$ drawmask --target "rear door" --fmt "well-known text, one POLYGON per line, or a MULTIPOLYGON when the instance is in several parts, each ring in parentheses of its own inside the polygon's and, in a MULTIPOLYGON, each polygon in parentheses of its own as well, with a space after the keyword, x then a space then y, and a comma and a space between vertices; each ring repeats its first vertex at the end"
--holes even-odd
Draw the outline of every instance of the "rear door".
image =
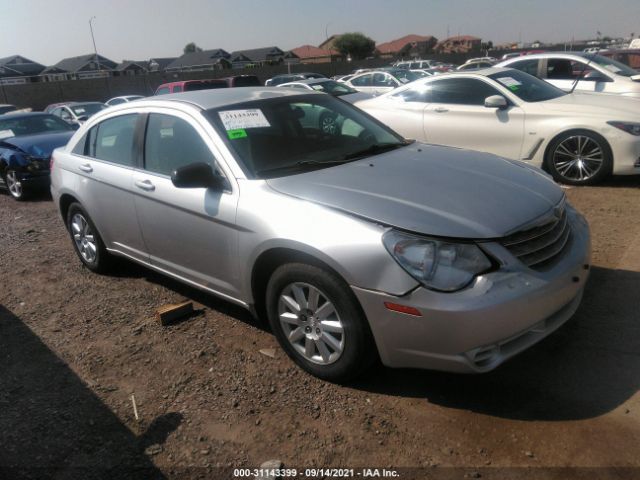
POLYGON ((347 82, 357 90, 360 91, 373 94, 373 84, 372 86, 373 74, 371 73, 366 73, 361 75, 353 77, 347 82))
POLYGON ((424 130, 429 143, 454 146, 491 153, 519 160, 523 137, 525 115, 521 108, 512 104, 506 109, 486 108, 484 104, 486 97, 503 94, 489 83, 477 78, 445 78, 426 83, 430 88, 431 102, 425 110, 424 130))
POLYGON ((69 158, 69 169, 78 175, 76 190, 82 204, 94 222, 108 249, 114 250, 137 260, 147 262, 146 247, 142 238, 135 211, 132 187, 132 176, 137 156, 134 141, 140 115, 133 113, 110 117, 93 126, 75 147, 69 158))
POLYGON ((203 126, 195 119, 185 113, 170 109, 157 108, 149 111, 144 138, 144 168, 134 171, 135 204, 142 234, 149 251, 151 264, 166 272, 224 295, 237 297, 237 248, 238 232, 235 227, 235 221, 238 191, 228 180, 229 188, 222 193, 203 188, 176 188, 169 177, 176 168, 197 162, 207 163, 219 172, 224 171, 218 161, 219 155, 214 144, 203 126))
POLYGON ((379 95, 387 92, 392 90, 396 88, 400 85, 390 74, 378 72, 373 74, 372 81, 372 93, 375 95, 379 95))

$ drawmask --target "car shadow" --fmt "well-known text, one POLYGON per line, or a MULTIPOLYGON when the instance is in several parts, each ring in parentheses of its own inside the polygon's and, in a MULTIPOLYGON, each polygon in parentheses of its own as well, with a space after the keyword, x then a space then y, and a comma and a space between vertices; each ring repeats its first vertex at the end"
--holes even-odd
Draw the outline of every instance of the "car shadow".
MULTIPOLYGON (((188 285, 136 263, 125 259, 117 257, 113 259, 116 263, 115 268, 108 274, 111 276, 133 278, 143 278, 150 282, 175 292, 184 297, 200 304, 210 309, 231 317, 264 331, 269 331, 268 325, 265 320, 254 317, 249 310, 204 291, 188 285)), ((177 324, 191 319, 202 313, 200 310, 196 310, 193 315, 172 323, 177 324)))
POLYGON ((180 413, 168 413, 153 420, 144 433, 137 436, 111 411, 71 369, 68 365, 44 344, 33 331, 11 312, 0 305, 0 446, 0 478, 27 478, 86 479, 103 478, 162 479, 166 477, 154 465, 144 452, 149 445, 163 443, 182 421, 180 413))
MULTIPOLYGON (((42 190, 40 191, 35 191, 31 192, 22 200, 19 202, 26 203, 32 203, 52 201, 52 197, 50 191, 46 190, 42 190)), ((7 188, 3 184, 0 188, 0 194, 5 195, 11 198, 11 196, 7 188)))
POLYGON ((612 188, 610 187, 619 188, 627 188, 640 187, 640 175, 622 175, 618 176, 611 176, 599 183, 587 188, 612 188))
POLYGON ((480 375, 462 375, 416 370, 396 370, 380 367, 351 386, 358 389, 388 395, 418 398, 448 408, 462 409, 499 417, 529 421, 559 421, 592 418, 606 413, 620 406, 637 392, 640 385, 640 350, 637 345, 640 334, 637 304, 634 300, 640 287, 640 272, 593 268, 582 303, 575 315, 565 325, 541 342, 491 372, 480 375))

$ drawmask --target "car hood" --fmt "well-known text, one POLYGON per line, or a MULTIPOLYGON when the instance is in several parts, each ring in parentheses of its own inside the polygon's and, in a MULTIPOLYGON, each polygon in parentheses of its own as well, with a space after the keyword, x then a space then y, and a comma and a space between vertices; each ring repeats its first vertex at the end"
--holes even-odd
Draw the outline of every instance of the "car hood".
POLYGON ((56 148, 66 145, 69 140, 75 132, 73 131, 63 131, 59 132, 45 133, 8 138, 1 140, 5 145, 9 145, 21 150, 30 155, 37 157, 47 157, 51 155, 52 151, 56 148))
POLYGON ((564 195, 563 191, 544 173, 527 165, 488 154, 453 148, 414 143, 408 146, 386 153, 345 164, 291 176, 266 180, 269 186, 278 192, 341 210, 382 224, 413 232, 443 237, 478 239, 498 238, 513 232, 544 214, 560 202, 564 195))
POLYGON ((640 100, 638 99, 616 94, 596 93, 582 93, 574 92, 574 93, 540 103, 540 105, 544 110, 552 112, 575 114, 586 114, 592 116, 604 116, 611 120, 619 120, 631 117, 637 120, 640 109, 640 100))

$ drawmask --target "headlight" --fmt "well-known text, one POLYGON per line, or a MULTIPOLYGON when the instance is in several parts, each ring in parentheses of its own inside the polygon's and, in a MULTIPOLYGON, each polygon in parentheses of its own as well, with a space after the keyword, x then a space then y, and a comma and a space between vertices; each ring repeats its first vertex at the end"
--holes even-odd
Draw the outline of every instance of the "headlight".
POLYGON ((622 130, 635 136, 640 136, 640 123, 632 122, 612 121, 608 121, 607 124, 608 124, 622 130))
POLYGON ((389 252, 403 269, 427 288, 448 292, 458 290, 469 284, 475 276, 491 268, 492 264, 485 254, 474 244, 454 243, 423 237, 416 236, 396 231, 390 230, 383 235, 383 243, 389 252))

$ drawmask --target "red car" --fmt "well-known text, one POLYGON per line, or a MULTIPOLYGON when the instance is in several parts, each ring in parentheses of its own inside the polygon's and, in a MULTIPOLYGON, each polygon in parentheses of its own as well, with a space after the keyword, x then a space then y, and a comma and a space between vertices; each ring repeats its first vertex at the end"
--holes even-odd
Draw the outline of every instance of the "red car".
POLYGON ((211 89, 222 88, 228 88, 228 84, 226 80, 222 79, 207 79, 203 80, 191 80, 172 82, 163 84, 158 87, 153 95, 158 95, 183 92, 184 91, 191 91, 211 89))

